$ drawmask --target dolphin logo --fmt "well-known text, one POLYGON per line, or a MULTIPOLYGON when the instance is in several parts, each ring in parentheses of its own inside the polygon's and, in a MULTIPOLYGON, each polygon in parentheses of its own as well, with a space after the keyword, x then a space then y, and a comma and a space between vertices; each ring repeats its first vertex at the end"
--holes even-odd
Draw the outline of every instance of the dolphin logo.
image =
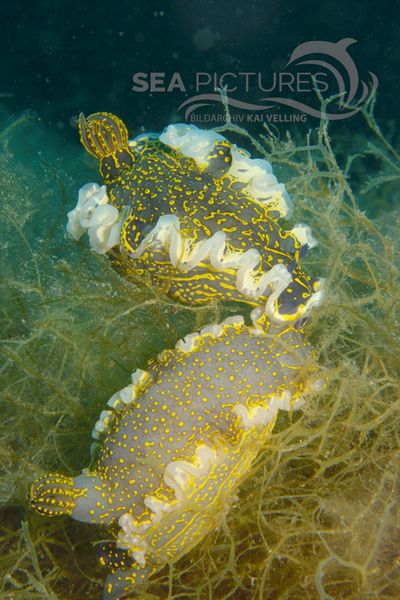
POLYGON ((261 98, 263 102, 269 101, 288 106, 317 118, 322 116, 330 120, 340 120, 356 114, 362 107, 369 96, 375 92, 378 86, 378 77, 373 73, 368 71, 371 78, 371 91, 365 81, 361 81, 356 64, 347 49, 358 41, 351 38, 344 38, 337 43, 319 40, 300 43, 293 51, 285 67, 293 67, 301 65, 312 65, 324 69, 333 75, 336 81, 339 98, 339 113, 330 112, 322 114, 320 110, 292 98, 273 97, 261 98), (360 94, 357 98, 357 93, 360 89, 360 94), (317 58, 319 54, 322 58, 317 58), (338 66, 333 63, 337 62, 338 66))
MULTIPOLYGON (((315 41, 302 43, 293 51, 286 66, 290 65, 298 59, 310 54, 319 54, 326 55, 337 60, 345 68, 348 77, 349 87, 347 94, 346 103, 350 104, 354 97, 359 87, 359 79, 358 70, 354 61, 346 49, 350 46, 358 41, 352 38, 345 38, 335 43, 323 41, 315 41)), ((296 64, 303 65, 305 64, 310 65, 322 66, 331 72, 336 78, 341 99, 345 99, 346 87, 344 79, 337 68, 325 60, 310 59, 300 61, 296 64)))
MULTIPOLYGON (((344 38, 336 42, 317 40, 300 43, 292 52, 285 68, 294 68, 301 65, 310 65, 329 72, 336 82, 337 88, 329 94, 334 97, 337 92, 339 99, 337 112, 321 112, 320 107, 316 108, 291 97, 274 97, 270 96, 261 98, 256 102, 246 102, 230 97, 226 98, 227 105, 249 111, 255 111, 264 112, 273 108, 277 105, 283 105, 317 118, 325 118, 329 120, 341 120, 352 116, 361 110, 366 101, 376 90, 378 86, 378 78, 374 73, 367 71, 371 79, 370 86, 360 78, 357 66, 347 49, 358 41, 351 38, 344 38)), ((179 109, 186 108, 185 117, 187 120, 193 111, 222 102, 221 95, 213 93, 197 95, 188 99, 181 104, 179 109)))

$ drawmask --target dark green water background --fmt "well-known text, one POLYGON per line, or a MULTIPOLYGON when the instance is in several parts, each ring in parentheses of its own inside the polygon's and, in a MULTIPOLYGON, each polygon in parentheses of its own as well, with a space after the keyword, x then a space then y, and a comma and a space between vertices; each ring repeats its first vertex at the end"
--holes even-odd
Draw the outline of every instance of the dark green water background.
MULTIPOLYGON (((0 98, 3 114, 32 109, 48 124, 63 131, 66 138, 76 139, 73 127, 75 116, 81 111, 88 113, 105 110, 119 114, 127 121, 132 132, 161 129, 172 120, 182 120, 183 113, 176 110, 186 98, 185 93, 136 93, 132 91, 132 77, 135 72, 165 72, 167 79, 178 70, 187 85, 187 96, 194 94, 190 86, 196 72, 262 72, 267 79, 272 71, 282 70, 294 48, 300 43, 313 40, 336 42, 344 38, 352 38, 358 41, 351 48, 351 54, 359 70, 360 77, 368 80, 368 71, 374 72, 379 80, 379 100, 376 112, 381 121, 398 121, 400 86, 400 2, 371 0, 367 2, 331 1, 294 2, 289 0, 245 2, 241 0, 197 0, 94 2, 39 1, 8 2, 2 1, 0 9, 0 45, 1 51, 0 98)), ((361 125, 359 116, 336 124, 334 130, 350 137, 361 125)), ((256 100, 257 92, 254 85, 247 97, 242 94, 241 99, 256 100)), ((316 126, 316 120, 310 117, 305 128, 316 126)))

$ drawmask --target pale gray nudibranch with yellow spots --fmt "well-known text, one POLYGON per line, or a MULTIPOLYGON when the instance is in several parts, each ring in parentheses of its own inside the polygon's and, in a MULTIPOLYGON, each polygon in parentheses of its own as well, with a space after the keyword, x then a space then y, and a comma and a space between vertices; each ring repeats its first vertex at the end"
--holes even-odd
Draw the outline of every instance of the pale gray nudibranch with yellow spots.
POLYGON ((213 130, 202 130, 193 125, 180 124, 170 125, 160 134, 142 134, 130 142, 125 124, 116 116, 106 113, 97 113, 87 118, 80 116, 80 135, 84 148, 99 161, 104 184, 89 183, 81 188, 76 208, 69 212, 67 230, 77 240, 87 231, 93 251, 112 254, 114 263, 122 272, 140 275, 147 273, 153 285, 181 302, 192 305, 204 303, 214 299, 243 301, 254 307, 252 321, 269 318, 279 322, 294 322, 303 320, 314 307, 320 304, 323 295, 322 280, 305 274, 300 264, 301 259, 316 243, 308 226, 299 224, 286 232, 277 222, 290 214, 290 199, 284 185, 278 182, 268 161, 264 159, 252 159, 246 151, 238 147, 213 130))
POLYGON ((111 541, 102 547, 100 560, 109 571, 104 590, 104 599, 113 600, 121 598, 166 563, 176 561, 219 524, 226 513, 237 489, 273 428, 279 409, 286 411, 302 406, 307 396, 321 387, 321 375, 310 346, 299 329, 290 324, 283 325, 268 321, 263 331, 245 325, 242 316, 230 318, 218 325, 210 325, 178 342, 175 349, 165 351, 150 363, 147 371, 137 370, 132 377, 132 383, 112 396, 94 427, 93 434, 96 439, 103 438, 97 461, 93 467, 74 478, 60 474, 51 474, 34 482, 29 495, 29 505, 40 513, 47 516, 67 514, 80 521, 106 525, 111 541))

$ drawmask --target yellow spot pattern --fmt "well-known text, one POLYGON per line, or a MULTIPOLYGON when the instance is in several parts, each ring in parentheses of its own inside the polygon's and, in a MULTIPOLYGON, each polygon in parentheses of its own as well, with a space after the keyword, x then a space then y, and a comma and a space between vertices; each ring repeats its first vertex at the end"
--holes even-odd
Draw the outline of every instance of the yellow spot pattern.
POLYGON ((287 410, 307 393, 316 377, 316 368, 310 348, 299 331, 290 326, 283 327, 270 323, 263 334, 255 333, 238 318, 189 336, 173 350, 165 351, 149 363, 148 377, 142 377, 136 398, 131 404, 115 410, 94 469, 74 479, 57 474, 41 479, 32 486, 29 500, 32 507, 46 515, 71 514, 74 518, 115 527, 122 518, 129 522, 119 532, 117 544, 103 546, 101 562, 110 570, 105 597, 117 598, 136 581, 146 577, 164 561, 178 559, 218 524, 230 503, 239 481, 246 473, 273 426, 278 408, 287 410), (145 560, 151 556, 151 564, 145 560))

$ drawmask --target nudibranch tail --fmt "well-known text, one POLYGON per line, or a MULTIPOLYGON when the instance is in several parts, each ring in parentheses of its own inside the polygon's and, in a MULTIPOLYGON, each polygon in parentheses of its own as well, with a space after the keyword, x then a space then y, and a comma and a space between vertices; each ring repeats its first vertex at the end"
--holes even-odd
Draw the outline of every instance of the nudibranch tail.
POLYGON ((81 474, 74 478, 57 473, 52 473, 35 481, 32 485, 27 498, 28 504, 31 508, 43 515, 52 516, 68 515, 78 521, 92 523, 109 523, 114 519, 104 509, 100 512, 95 510, 95 506, 100 506, 104 500, 105 490, 108 491, 108 484, 97 474, 85 469, 81 474))
POLYGON ((103 112, 99 112, 91 115, 86 119, 82 112, 79 116, 79 128, 81 143, 89 153, 100 161, 100 171, 106 182, 114 181, 120 172, 132 166, 134 159, 134 155, 128 144, 128 131, 121 119, 109 113, 103 112))
POLYGON ((30 507, 39 513, 46 516, 50 516, 71 515, 76 505, 76 500, 82 493, 82 491, 74 488, 74 478, 57 473, 52 473, 43 478, 37 480, 31 487, 28 497, 28 503, 30 507))
POLYGON ((121 150, 128 148, 128 133, 123 121, 114 115, 107 113, 99 112, 91 115, 86 119, 82 112, 79 116, 79 129, 82 144, 89 153, 99 160, 111 154, 117 149, 121 150))

